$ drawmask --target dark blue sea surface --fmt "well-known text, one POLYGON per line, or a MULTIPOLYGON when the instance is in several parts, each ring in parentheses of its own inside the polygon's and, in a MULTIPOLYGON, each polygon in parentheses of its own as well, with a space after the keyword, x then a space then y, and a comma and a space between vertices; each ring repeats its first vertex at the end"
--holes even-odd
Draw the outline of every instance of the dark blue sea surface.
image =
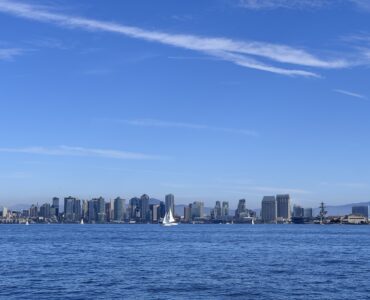
POLYGON ((183 225, 172 227, 162 227, 157 225, 0 225, 0 299, 200 299, 347 299, 351 298, 370 299, 370 226, 316 225, 183 225))

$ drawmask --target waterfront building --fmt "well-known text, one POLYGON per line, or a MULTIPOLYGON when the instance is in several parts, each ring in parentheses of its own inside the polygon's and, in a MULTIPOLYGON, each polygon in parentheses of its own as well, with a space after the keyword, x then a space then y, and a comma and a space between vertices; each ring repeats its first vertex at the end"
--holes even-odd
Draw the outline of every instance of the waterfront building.
POLYGON ((244 199, 240 199, 238 203, 238 206, 235 212, 235 218, 238 219, 239 219, 245 214, 246 210, 246 200, 244 199))
POLYGON ((367 224, 369 219, 362 215, 352 214, 351 214, 346 217, 343 222, 345 223, 352 224, 367 224))
POLYGON ((152 204, 148 207, 150 207, 150 221, 154 223, 157 223, 159 220, 159 214, 158 216, 159 208, 159 204, 152 204))
POLYGON ((112 208, 111 208, 112 206, 110 201, 108 202, 106 202, 105 205, 105 220, 106 222, 110 222, 111 220, 111 212, 112 208))
POLYGON ((221 214, 222 218, 228 218, 229 216, 229 202, 225 201, 223 201, 222 204, 221 214))
POLYGON ((96 209, 96 217, 95 217, 98 223, 104 223, 106 219, 105 208, 105 201, 103 197, 100 197, 95 199, 96 209))
POLYGON ((125 200, 119 197, 118 197, 114 199, 114 221, 119 222, 123 222, 125 217, 125 200))
POLYGON ((75 212, 74 214, 75 208, 75 204, 76 198, 70 196, 64 198, 64 220, 67 222, 74 222, 75 220, 75 212))
POLYGON ((369 219, 369 206, 367 205, 357 205, 352 207, 352 214, 357 215, 363 216, 367 219, 369 219))
POLYGON ((175 217, 175 211, 174 196, 173 194, 169 194, 165 196, 165 201, 166 213, 169 213, 170 208, 171 209, 173 217, 174 215, 175 217))
POLYGON ((217 220, 221 219, 222 215, 221 201, 220 203, 220 201, 216 201, 215 208, 214 206, 213 213, 213 218, 217 220))
POLYGON ((140 211, 139 207, 140 199, 136 197, 132 198, 131 198, 129 202, 129 219, 134 220, 140 218, 140 211))
POLYGON ((51 216, 51 207, 49 203, 47 203, 43 204, 40 208, 40 217, 43 217, 45 219, 49 219, 51 216))
POLYGON ((140 218, 142 222, 149 222, 150 218, 149 200, 150 200, 149 196, 147 194, 143 194, 140 198, 140 218))
POLYGON ((281 194, 276 196, 277 208, 277 218, 282 221, 289 221, 291 218, 291 202, 290 195, 288 194, 281 194))
POLYGON ((263 222, 266 223, 276 223, 277 219, 277 204, 275 196, 265 196, 262 201, 261 216, 263 222))
POLYGON ((53 208, 55 213, 55 216, 58 217, 59 215, 59 198, 57 197, 53 197, 52 200, 52 204, 51 208, 53 208))
POLYGON ((204 216, 204 203, 200 201, 196 201, 192 203, 191 210, 191 216, 192 220, 199 218, 203 218, 204 216))
POLYGON ((38 216, 38 206, 37 206, 33 204, 32 204, 30 208, 29 215, 32 218, 37 218, 38 216))
POLYGON ((8 214, 8 209, 5 207, 3 207, 2 212, 2 218, 6 218, 8 214))
POLYGON ((311 208, 304 208, 304 218, 312 219, 313 217, 313 209, 311 208))
POLYGON ((159 211, 159 217, 163 219, 166 213, 166 207, 164 202, 162 201, 160 201, 159 208, 158 207, 159 211))
POLYGON ((191 204, 187 206, 184 206, 184 222, 189 222, 191 219, 191 204))
POLYGON ((92 223, 96 221, 96 214, 95 210, 96 206, 95 202, 97 202, 94 200, 89 200, 88 203, 88 217, 87 219, 89 223, 92 223))
POLYGON ((304 217, 304 210, 301 206, 297 205, 294 205, 293 208, 293 215, 295 218, 299 218, 304 217))

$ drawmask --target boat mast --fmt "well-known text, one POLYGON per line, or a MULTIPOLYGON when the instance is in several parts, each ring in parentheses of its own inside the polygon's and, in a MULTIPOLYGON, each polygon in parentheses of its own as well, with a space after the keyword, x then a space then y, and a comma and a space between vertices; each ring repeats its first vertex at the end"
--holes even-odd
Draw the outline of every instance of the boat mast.
POLYGON ((325 219, 326 213, 327 215, 326 207, 324 203, 325 202, 321 202, 319 209, 320 208, 319 218, 320 216, 320 223, 323 224, 323 222, 325 219))

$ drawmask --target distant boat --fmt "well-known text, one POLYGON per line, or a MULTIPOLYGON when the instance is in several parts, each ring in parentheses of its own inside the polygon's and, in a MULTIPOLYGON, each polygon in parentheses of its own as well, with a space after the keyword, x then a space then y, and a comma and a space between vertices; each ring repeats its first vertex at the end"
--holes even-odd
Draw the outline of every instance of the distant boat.
POLYGON ((29 225, 29 221, 27 220, 25 224, 26 225, 28 226, 29 225))
POLYGON ((173 226, 178 225, 175 220, 172 214, 172 210, 170 208, 168 212, 166 212, 166 213, 161 224, 163 226, 173 226))
POLYGON ((254 225, 255 224, 254 219, 252 219, 251 224, 254 225))
POLYGON ((83 219, 81 219, 80 224, 83 225, 84 225, 84 223, 83 219))

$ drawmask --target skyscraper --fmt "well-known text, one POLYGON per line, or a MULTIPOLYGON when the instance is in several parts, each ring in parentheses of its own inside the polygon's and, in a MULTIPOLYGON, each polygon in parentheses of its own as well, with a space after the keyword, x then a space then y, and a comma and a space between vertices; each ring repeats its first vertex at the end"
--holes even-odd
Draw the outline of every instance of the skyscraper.
POLYGON ((216 201, 215 206, 213 211, 214 213, 214 219, 218 220, 221 219, 222 213, 221 203, 220 201, 216 201))
POLYGON ((200 201, 194 201, 191 207, 191 214, 192 220, 196 219, 197 218, 203 218, 204 216, 204 203, 200 201))
POLYGON ((53 199, 52 197, 52 206, 50 207, 54 208, 56 218, 57 217, 59 216, 59 199, 58 197, 54 197, 53 199))
POLYGON ((106 221, 105 218, 105 201, 103 197, 98 197, 100 198, 95 199, 96 203, 96 220, 100 223, 104 223, 106 221))
POLYGON ((114 221, 118 222, 122 222, 124 221, 125 211, 125 200, 119 197, 115 198, 117 199, 114 199, 114 221))
POLYGON ((277 220, 277 203, 275 197, 276 196, 265 196, 262 201, 261 216, 263 222, 266 223, 275 223, 277 220))
POLYGON ((369 217, 369 206, 367 205, 357 205, 352 207, 352 214, 364 216, 367 220, 369 217))
POLYGON ((294 205, 293 208, 293 216, 297 218, 300 217, 304 217, 304 210, 301 206, 297 205, 294 205))
POLYGON ((140 214, 139 202, 140 204, 140 199, 136 197, 132 198, 131 198, 129 202, 129 219, 134 220, 138 219, 140 217, 139 212, 140 214))
POLYGON ((91 223, 95 222, 96 220, 96 214, 95 210, 96 206, 95 202, 97 202, 93 199, 94 200, 89 200, 88 203, 88 222, 91 223))
POLYGON ((191 219, 191 205, 187 205, 189 206, 185 206, 184 209, 184 222, 189 222, 191 219))
POLYGON ((225 201, 223 201, 222 204, 222 209, 221 214, 223 218, 227 218, 229 215, 229 202, 225 201))
POLYGON ((150 220, 150 216, 149 201, 150 199, 148 195, 144 194, 140 197, 140 213, 141 221, 143 222, 147 222, 150 220))
POLYGON ((50 209, 51 207, 49 203, 47 203, 43 204, 40 208, 40 216, 44 218, 45 219, 50 218, 51 214, 50 216, 50 209))
POLYGON ((74 215, 75 203, 76 199, 70 196, 64 198, 64 218, 66 222, 74 222, 75 220, 75 213, 74 215))
POLYGON ((244 199, 240 199, 238 203, 238 206, 235 212, 235 217, 238 219, 245 213, 246 209, 246 200, 244 199))
POLYGON ((290 220, 291 218, 291 203, 290 196, 291 195, 287 194, 276 195, 277 209, 277 217, 282 220, 290 220))
POLYGON ((174 200, 174 196, 173 194, 169 194, 165 196, 165 203, 166 209, 166 213, 169 213, 170 208, 174 217, 175 214, 175 209, 174 200))

